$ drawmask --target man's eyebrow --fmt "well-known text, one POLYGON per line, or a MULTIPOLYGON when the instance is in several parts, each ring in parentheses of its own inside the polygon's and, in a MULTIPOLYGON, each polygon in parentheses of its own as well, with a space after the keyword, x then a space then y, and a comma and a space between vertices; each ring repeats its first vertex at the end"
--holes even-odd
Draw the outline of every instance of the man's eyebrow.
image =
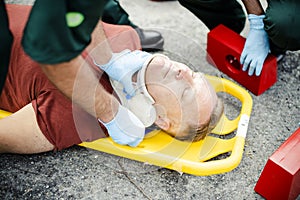
POLYGON ((155 56, 153 56, 149 61, 147 64, 147 68, 153 60, 155 56))

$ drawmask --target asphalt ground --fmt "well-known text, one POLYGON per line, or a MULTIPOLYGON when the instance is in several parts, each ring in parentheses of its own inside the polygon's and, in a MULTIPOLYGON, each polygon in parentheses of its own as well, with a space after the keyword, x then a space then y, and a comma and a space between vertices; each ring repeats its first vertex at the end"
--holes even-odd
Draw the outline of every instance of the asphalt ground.
MULTIPOLYGON (((278 64, 278 80, 271 88, 259 96, 251 95, 253 99, 253 109, 248 129, 243 157, 238 167, 228 173, 206 176, 195 176, 139 162, 77 146, 58 152, 52 152, 33 155, 18 155, 6 154, 0 155, 0 199, 7 199, 153 199, 264 199, 255 192, 254 188, 268 159, 281 144, 299 127, 300 117, 300 51, 296 52, 287 52, 285 56, 278 64)), ((195 70, 221 77, 230 78, 210 65, 206 60, 206 40, 208 29, 192 14, 180 5, 177 1, 155 2, 148 0, 121 0, 122 5, 130 15, 132 21, 142 28, 159 30, 165 38, 165 47, 163 52, 175 60, 185 62, 195 70)), ((235 100, 229 100, 224 110, 234 117, 239 107, 235 100)), ((14 0, 6 2, 27 4, 33 1, 19 1, 14 0)), ((246 28, 243 34, 247 33, 246 28)))

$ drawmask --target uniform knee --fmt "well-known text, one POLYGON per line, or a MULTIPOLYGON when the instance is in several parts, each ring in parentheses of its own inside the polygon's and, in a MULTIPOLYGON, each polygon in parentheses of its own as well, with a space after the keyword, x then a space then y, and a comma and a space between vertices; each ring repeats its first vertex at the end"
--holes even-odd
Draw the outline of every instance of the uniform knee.
POLYGON ((276 4, 272 6, 272 9, 268 8, 266 12, 266 18, 264 19, 265 29, 267 32, 270 40, 272 44, 283 50, 296 50, 300 48, 300 42, 299 44, 300 35, 299 20, 296 19, 296 14, 293 9, 289 9, 289 7, 277 4, 276 4), (279 13, 284 13, 282 14, 277 14, 279 13))
POLYGON ((283 48, 284 46, 283 42, 287 40, 288 36, 287 29, 285 22, 286 19, 283 17, 281 18, 277 17, 275 18, 269 15, 269 16, 266 17, 264 21, 265 26, 265 30, 266 30, 269 36, 269 39, 276 45, 283 48))

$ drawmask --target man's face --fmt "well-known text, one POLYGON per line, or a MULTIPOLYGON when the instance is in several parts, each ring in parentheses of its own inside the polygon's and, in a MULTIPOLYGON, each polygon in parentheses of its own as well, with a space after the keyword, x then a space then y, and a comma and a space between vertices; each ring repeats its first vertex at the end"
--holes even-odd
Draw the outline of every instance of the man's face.
POLYGON ((184 64, 169 60, 167 57, 159 56, 155 56, 149 64, 146 71, 146 82, 148 91, 154 99, 157 112, 157 117, 156 124, 161 128, 175 135, 178 137, 186 135, 183 131, 188 125, 198 127, 209 121, 212 112, 217 102, 217 96, 212 87, 201 73, 195 73, 188 67, 184 64))

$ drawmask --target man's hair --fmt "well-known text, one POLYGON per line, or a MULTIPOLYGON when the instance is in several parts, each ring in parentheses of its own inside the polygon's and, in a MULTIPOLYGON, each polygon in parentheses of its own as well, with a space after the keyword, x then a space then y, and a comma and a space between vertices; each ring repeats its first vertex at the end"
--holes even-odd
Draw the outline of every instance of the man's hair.
POLYGON ((176 138, 183 141, 198 141, 204 139, 216 126, 224 112, 224 105, 222 101, 218 97, 217 104, 214 108, 209 121, 197 127, 192 126, 188 126, 186 129, 187 134, 185 136, 175 137, 176 138))

